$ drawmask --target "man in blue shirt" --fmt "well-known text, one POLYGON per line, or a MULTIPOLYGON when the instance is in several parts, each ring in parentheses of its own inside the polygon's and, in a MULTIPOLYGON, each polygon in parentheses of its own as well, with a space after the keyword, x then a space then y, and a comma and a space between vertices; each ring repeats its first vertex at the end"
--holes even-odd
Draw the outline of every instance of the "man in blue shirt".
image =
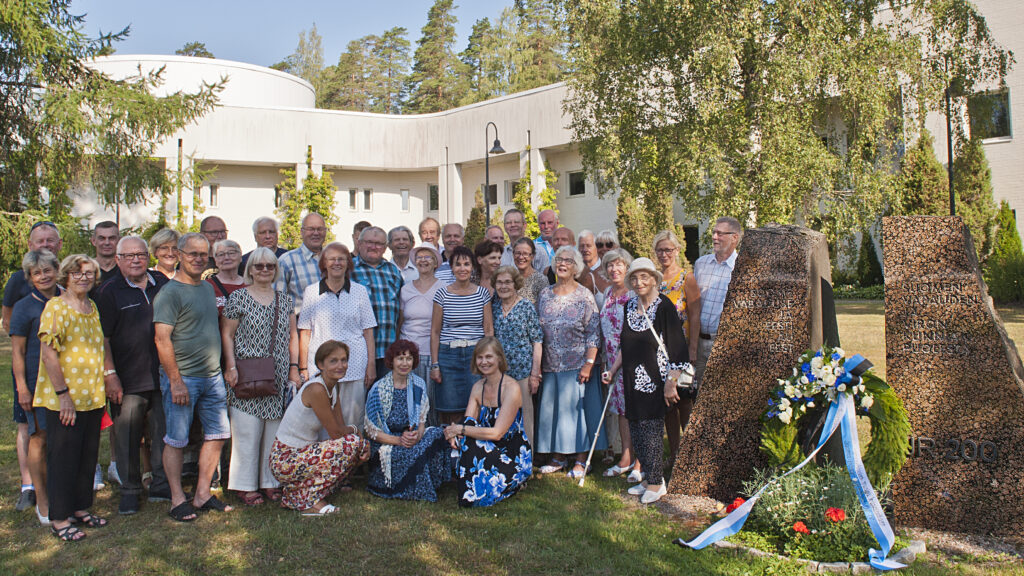
MULTIPOLYGON (((2 304, 2 327, 5 332, 10 330, 10 320, 14 304, 26 296, 31 292, 31 287, 22 270, 18 270, 10 276, 5 286, 2 304)), ((58 256, 62 245, 60 234, 55 224, 48 221, 39 221, 32 226, 28 240, 28 251, 45 250, 51 252, 54 256, 58 256)))
MULTIPOLYGON (((377 377, 383 376, 387 370, 384 360, 387 349, 397 338, 397 332, 401 289, 404 283, 401 271, 392 263, 383 258, 387 240, 387 233, 379 227, 372 226, 363 230, 359 238, 359 254, 355 261, 351 279, 367 288, 377 325, 374 329, 375 351, 367 351, 374 358, 377 377)), ((366 382, 368 387, 373 382, 366 382)))
POLYGON ((294 310, 296 315, 301 311, 304 289, 311 284, 317 284, 321 278, 319 266, 319 258, 327 233, 326 225, 322 216, 316 213, 309 213, 303 218, 300 231, 303 244, 298 248, 290 251, 279 258, 279 269, 280 275, 274 285, 275 290, 284 291, 292 296, 294 304, 294 310))
POLYGON ((543 260, 542 267, 535 267, 536 270, 542 270, 550 265, 554 255, 554 248, 552 241, 555 232, 559 227, 559 220, 558 215, 554 210, 546 209, 540 212, 537 217, 540 234, 535 240, 535 245, 537 249, 537 258, 534 263, 543 256, 543 260))

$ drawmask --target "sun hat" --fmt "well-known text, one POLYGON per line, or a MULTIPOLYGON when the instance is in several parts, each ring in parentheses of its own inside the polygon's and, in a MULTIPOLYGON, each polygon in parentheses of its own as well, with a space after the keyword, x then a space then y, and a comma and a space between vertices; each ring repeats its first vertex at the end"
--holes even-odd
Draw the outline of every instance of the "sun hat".
POLYGON ((635 273, 642 271, 648 272, 655 278, 657 283, 661 284, 663 276, 650 259, 645 257, 641 257, 633 260, 628 269, 627 274, 627 280, 630 280, 635 273))
POLYGON ((441 262, 441 257, 437 248, 432 244, 428 242, 424 242, 415 246, 410 253, 413 260, 415 260, 417 253, 421 250, 428 250, 434 258, 437 266, 439 266, 441 262))

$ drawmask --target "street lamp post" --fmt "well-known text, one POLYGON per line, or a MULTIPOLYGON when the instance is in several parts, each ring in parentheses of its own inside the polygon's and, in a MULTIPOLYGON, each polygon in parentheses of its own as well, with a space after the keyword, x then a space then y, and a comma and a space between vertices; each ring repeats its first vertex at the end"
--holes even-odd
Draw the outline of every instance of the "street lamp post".
POLYGON ((489 175, 489 156, 492 154, 501 154, 506 152, 501 146, 496 125, 492 122, 488 122, 485 126, 485 188, 484 192, 485 214, 486 221, 485 228, 490 225, 490 201, 489 192, 490 188, 489 175), (494 126, 495 137, 493 145, 490 149, 487 148, 488 138, 488 128, 494 126))

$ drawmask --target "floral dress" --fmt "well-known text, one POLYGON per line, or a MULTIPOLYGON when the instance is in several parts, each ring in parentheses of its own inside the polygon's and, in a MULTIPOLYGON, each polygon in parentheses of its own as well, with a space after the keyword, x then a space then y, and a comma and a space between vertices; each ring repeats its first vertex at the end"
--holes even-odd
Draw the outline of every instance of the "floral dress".
POLYGON ((660 293, 666 296, 674 305, 680 320, 683 324, 684 332, 689 338, 690 334, 688 327, 687 302, 685 291, 685 281, 687 277, 687 270, 681 270, 673 280, 665 279, 660 286, 660 293))
POLYGON ((495 299, 492 303, 494 335, 502 345, 508 365, 507 375, 517 380, 521 380, 529 376, 533 365, 533 344, 544 341, 536 311, 533 305, 524 298, 517 301, 507 315, 504 313, 500 299, 495 299))
MULTIPOLYGON (((456 469, 459 485, 459 505, 463 507, 483 507, 492 505, 514 495, 532 474, 532 449, 523 429, 522 413, 520 409, 505 435, 499 440, 494 442, 465 437, 459 441, 459 457, 456 469)), ((492 408, 481 404, 479 418, 466 417, 463 422, 467 426, 493 427, 500 415, 503 377, 498 390, 498 406, 492 408)))
MULTIPOLYGON (((624 305, 633 294, 630 290, 618 297, 614 297, 612 293, 613 288, 609 287, 605 292, 605 299, 600 313, 601 325, 603 337, 603 350, 607 365, 611 366, 619 355, 620 341, 623 322, 624 305)), ((617 373, 613 383, 609 403, 609 412, 620 416, 625 414, 625 401, 623 387, 622 370, 617 373)))
POLYGON ((539 295, 542 290, 550 285, 546 276, 542 273, 536 270, 529 276, 524 278, 523 286, 518 292, 521 297, 527 300, 532 304, 536 306, 539 299, 539 295))

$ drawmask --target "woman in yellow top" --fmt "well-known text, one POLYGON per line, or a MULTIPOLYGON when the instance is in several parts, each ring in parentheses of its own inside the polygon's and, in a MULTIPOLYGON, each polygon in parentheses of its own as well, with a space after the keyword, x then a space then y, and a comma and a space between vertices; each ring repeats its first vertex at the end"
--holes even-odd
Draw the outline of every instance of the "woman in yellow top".
MULTIPOLYGON (((681 265, 682 244, 676 234, 671 230, 663 230, 653 238, 653 249, 663 277, 659 292, 670 299, 675 306, 684 330, 691 358, 696 358, 700 328, 700 293, 694 274, 681 265)), ((671 454, 669 463, 673 463, 679 447, 681 432, 687 425, 697 391, 693 389, 688 391, 680 389, 679 394, 680 400, 666 412, 665 421, 671 454)))
MULTIPOLYGON (((50 501, 49 516, 53 535, 64 541, 78 541, 86 536, 77 525, 95 528, 106 526, 107 520, 88 512, 93 503, 93 474, 97 463, 101 424, 107 392, 104 385, 104 338, 97 310, 87 294, 99 282, 100 268, 96 261, 83 254, 67 256, 61 263, 57 283, 67 288, 63 294, 48 301, 41 315, 39 333, 41 357, 34 406, 46 409, 47 450, 47 489, 50 501)), ((112 402, 120 402, 120 390, 111 390, 109 394, 112 402)))

